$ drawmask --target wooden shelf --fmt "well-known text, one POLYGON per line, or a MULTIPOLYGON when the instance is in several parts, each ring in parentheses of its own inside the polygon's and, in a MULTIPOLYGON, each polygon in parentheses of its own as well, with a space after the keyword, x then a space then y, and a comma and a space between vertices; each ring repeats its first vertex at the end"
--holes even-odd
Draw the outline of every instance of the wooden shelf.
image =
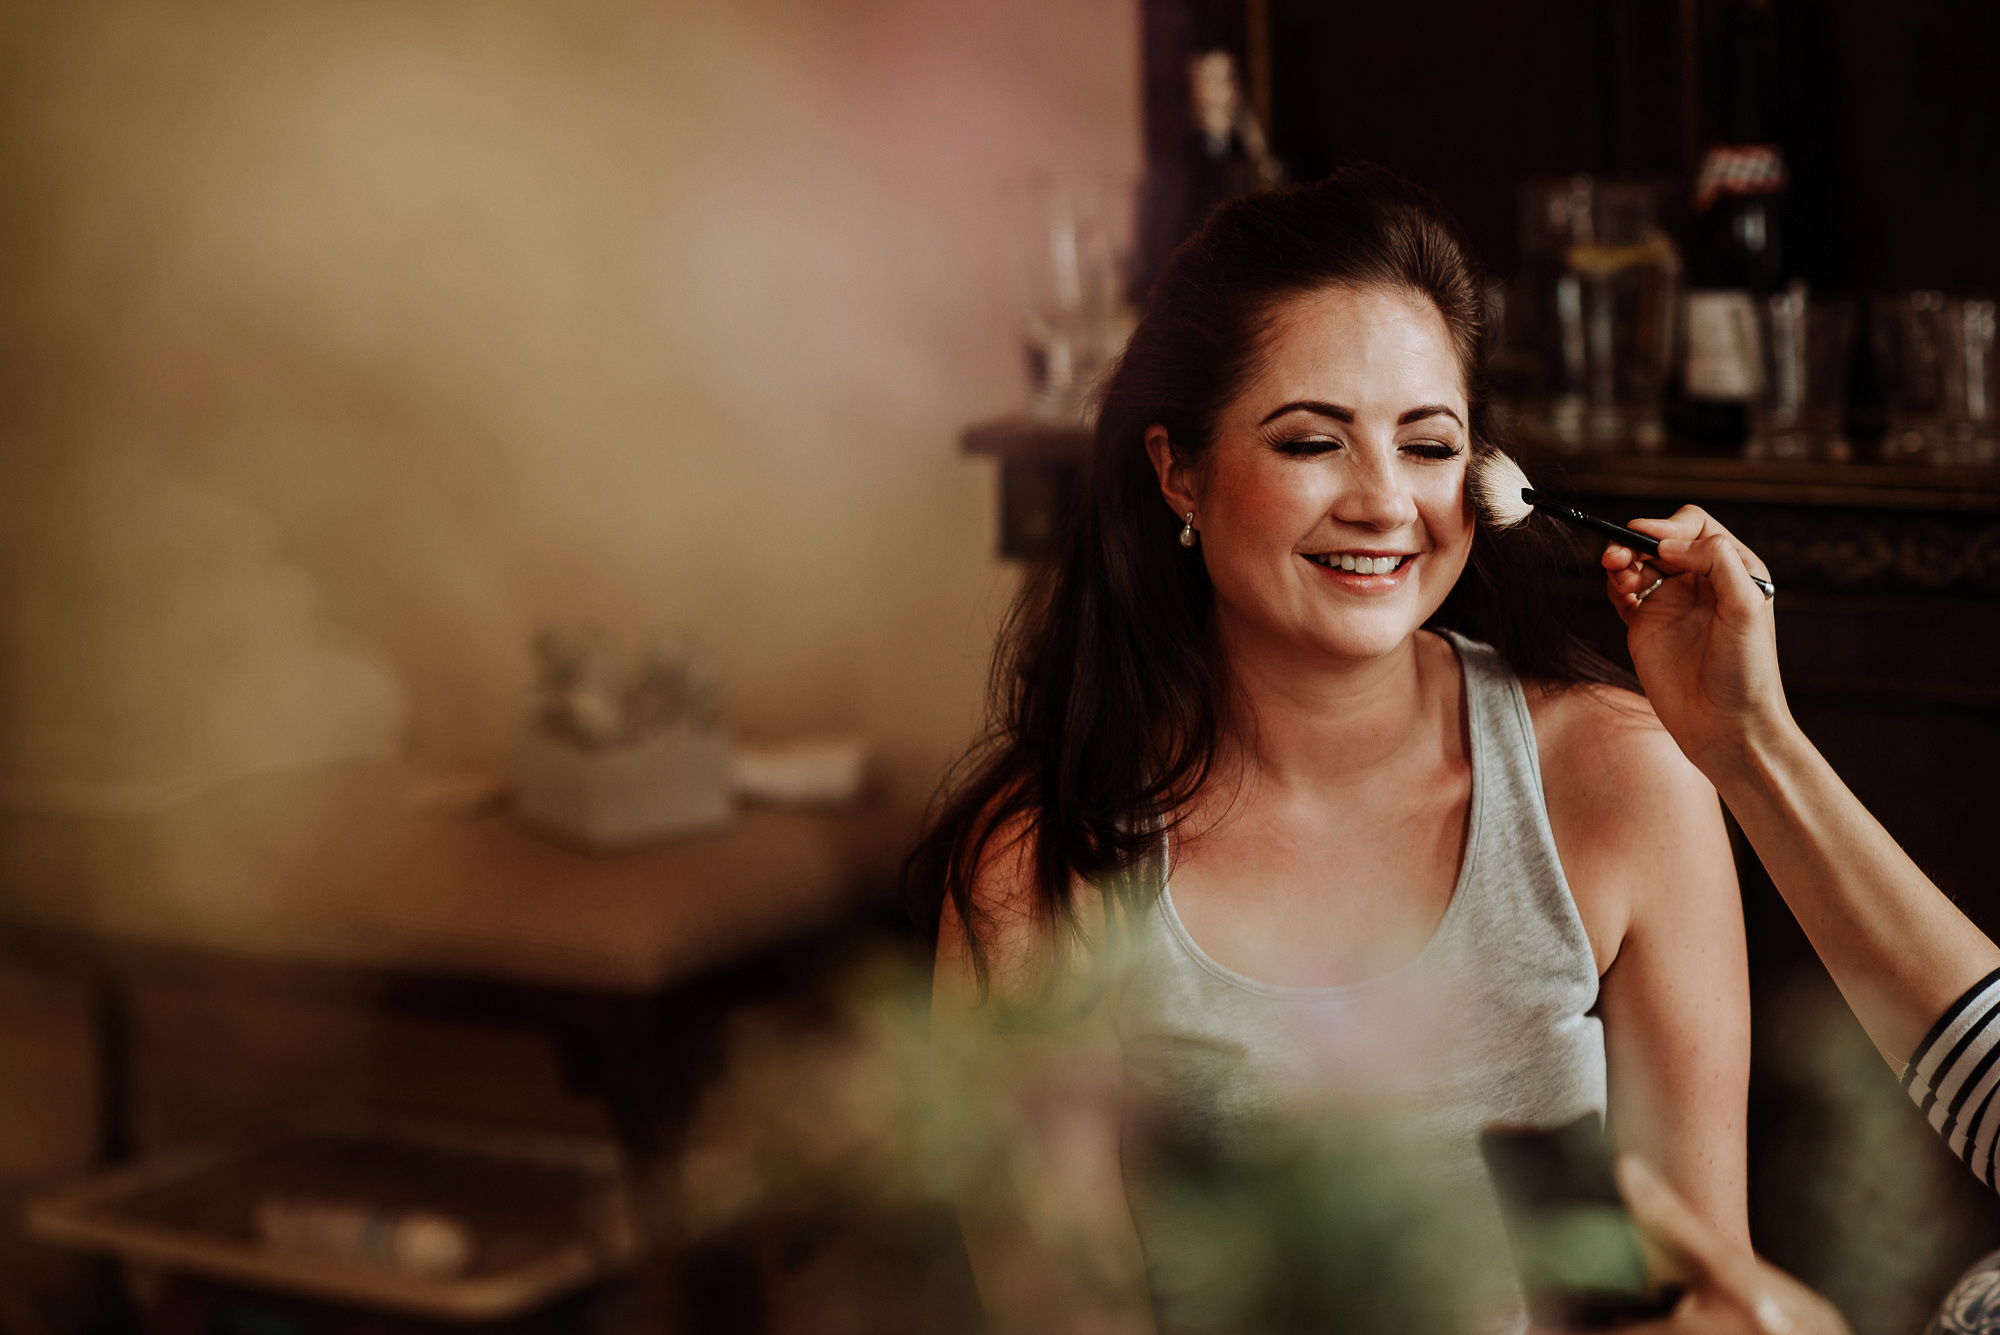
POLYGON ((969 427, 960 436, 965 453, 996 459, 1000 465, 999 514, 999 553, 1006 558, 1030 563, 1054 559, 1078 494, 1078 482, 1091 447, 1092 433, 1082 426, 1049 425, 1021 414, 969 427))
POLYGON ((966 453, 998 458, 1007 461, 1049 466, 1080 466, 1088 456, 1093 434, 1087 427, 1046 424, 1023 415, 1017 415, 969 427, 962 433, 961 444, 966 453))
MULTIPOLYGON (((1694 502, 1715 501, 1861 509, 2000 514, 2000 468, 1958 468, 1904 464, 1776 462, 1670 453, 1656 454, 1563 452, 1544 440, 1529 439, 1520 446, 1521 461, 1546 488, 1577 493, 1694 502)), ((1087 428, 1051 425, 1018 415, 971 426, 960 437, 965 452, 1043 468, 1080 466, 1088 456, 1093 436, 1087 428)))
MULTIPOLYGON (((1846 464, 1762 461, 1683 454, 1570 453, 1532 436, 1518 442, 1519 460, 1541 489, 1576 497, 1616 519, 1640 513, 1664 514, 1688 502, 1708 509, 1767 557, 1791 588, 1891 589, 2000 598, 2000 469, 1854 463, 1846 464), (1826 522, 1833 512, 1843 515, 1831 528, 1826 522)), ((1000 550, 1009 558, 1039 562, 1057 552, 1093 437, 1082 427, 1054 426, 1015 416, 973 426, 961 435, 965 452, 1000 461, 1000 550)))
POLYGON ((2000 514, 2000 469, 1903 465, 1782 462, 1679 455, 1563 454, 1536 443, 1521 449, 1521 463, 1542 485, 1579 494, 1604 495, 1699 503, 1722 502, 1873 510, 2000 514))

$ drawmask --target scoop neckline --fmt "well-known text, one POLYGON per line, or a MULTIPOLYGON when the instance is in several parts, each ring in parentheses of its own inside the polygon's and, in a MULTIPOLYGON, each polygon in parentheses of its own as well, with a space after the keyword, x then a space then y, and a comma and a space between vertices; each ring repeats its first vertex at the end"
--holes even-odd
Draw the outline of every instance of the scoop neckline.
POLYGON ((1442 635, 1452 647, 1461 670, 1461 688, 1465 702, 1471 777, 1468 805, 1466 845, 1457 878, 1445 910, 1417 954, 1386 971, 1353 982, 1323 985, 1292 985, 1267 982, 1242 974, 1210 956, 1195 940, 1180 917, 1171 896, 1168 834, 1162 833, 1163 870, 1159 900, 1165 920, 1177 941, 1198 966, 1221 980, 1246 991, 1273 997, 1325 997, 1359 992, 1389 984, 1423 965, 1460 912, 1469 888, 1477 856, 1485 785, 1486 745, 1482 730, 1473 725, 1472 669, 1460 636, 1446 629, 1442 635))

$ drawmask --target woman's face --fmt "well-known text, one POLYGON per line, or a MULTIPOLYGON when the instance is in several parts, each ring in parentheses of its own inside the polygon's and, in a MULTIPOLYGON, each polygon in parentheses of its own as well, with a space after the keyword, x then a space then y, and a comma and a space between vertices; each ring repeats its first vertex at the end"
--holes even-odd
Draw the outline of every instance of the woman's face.
POLYGON ((1179 514, 1191 510, 1215 593, 1218 626, 1233 651, 1265 646, 1281 653, 1301 651, 1359 662, 1399 649, 1437 608, 1459 577, 1470 551, 1474 525, 1464 486, 1471 446, 1464 378, 1443 319, 1429 300, 1398 289, 1340 287, 1294 299, 1280 308, 1268 330, 1263 369, 1221 415, 1210 448, 1194 469, 1172 461, 1163 427, 1153 427, 1147 438, 1168 501, 1179 514))

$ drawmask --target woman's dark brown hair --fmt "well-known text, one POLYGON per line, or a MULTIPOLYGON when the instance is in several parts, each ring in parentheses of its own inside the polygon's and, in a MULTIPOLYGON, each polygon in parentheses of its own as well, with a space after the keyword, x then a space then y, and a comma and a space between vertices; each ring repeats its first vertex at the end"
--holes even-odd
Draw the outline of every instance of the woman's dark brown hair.
MULTIPOLYGON (((1361 165, 1316 182, 1227 202, 1178 250, 1148 296, 1142 318, 1104 388, 1083 495, 1057 563, 1031 580, 1004 626, 992 671, 990 729, 947 779, 926 834, 906 864, 906 882, 921 924, 935 935, 947 897, 958 912, 978 977, 986 979, 985 921, 973 894, 977 875, 999 840, 1027 839, 1035 918, 1059 937, 1077 935, 1071 892, 1078 879, 1130 896, 1139 880, 1116 875, 1151 851, 1210 774, 1222 725, 1225 681, 1211 626, 1212 588, 1198 550, 1183 549, 1143 443, 1149 426, 1164 425, 1177 457, 1196 461, 1208 448, 1217 417, 1254 375, 1272 315, 1288 300, 1333 287, 1389 288, 1422 295, 1440 312, 1466 374, 1473 456, 1499 448, 1479 363, 1485 301, 1479 277, 1438 205, 1427 193, 1382 168, 1361 165)), ((1479 525, 1467 569, 1434 620, 1490 643, 1518 676, 1557 685, 1628 680, 1580 643, 1546 594, 1557 578, 1552 549, 1534 533, 1497 533, 1479 525)))

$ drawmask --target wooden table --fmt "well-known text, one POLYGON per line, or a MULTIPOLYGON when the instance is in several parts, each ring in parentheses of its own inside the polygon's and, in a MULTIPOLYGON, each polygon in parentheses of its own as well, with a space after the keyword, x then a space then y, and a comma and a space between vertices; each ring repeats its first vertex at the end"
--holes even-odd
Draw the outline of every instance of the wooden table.
POLYGON ((419 813, 408 800, 410 775, 390 765, 355 764, 239 782, 159 815, 130 818, 19 815, 0 818, 0 960, 83 975, 94 984, 100 1069, 99 1152, 113 1162, 130 1154, 129 987, 138 980, 167 980, 347 1001, 439 1017, 538 1028, 557 1042, 573 1086, 603 1099, 628 1150, 645 1157, 668 1150, 715 1048, 714 1020, 859 910, 883 904, 914 825, 885 804, 843 813, 744 809, 726 831, 611 854, 576 851, 522 829, 500 811, 465 817, 419 813))

